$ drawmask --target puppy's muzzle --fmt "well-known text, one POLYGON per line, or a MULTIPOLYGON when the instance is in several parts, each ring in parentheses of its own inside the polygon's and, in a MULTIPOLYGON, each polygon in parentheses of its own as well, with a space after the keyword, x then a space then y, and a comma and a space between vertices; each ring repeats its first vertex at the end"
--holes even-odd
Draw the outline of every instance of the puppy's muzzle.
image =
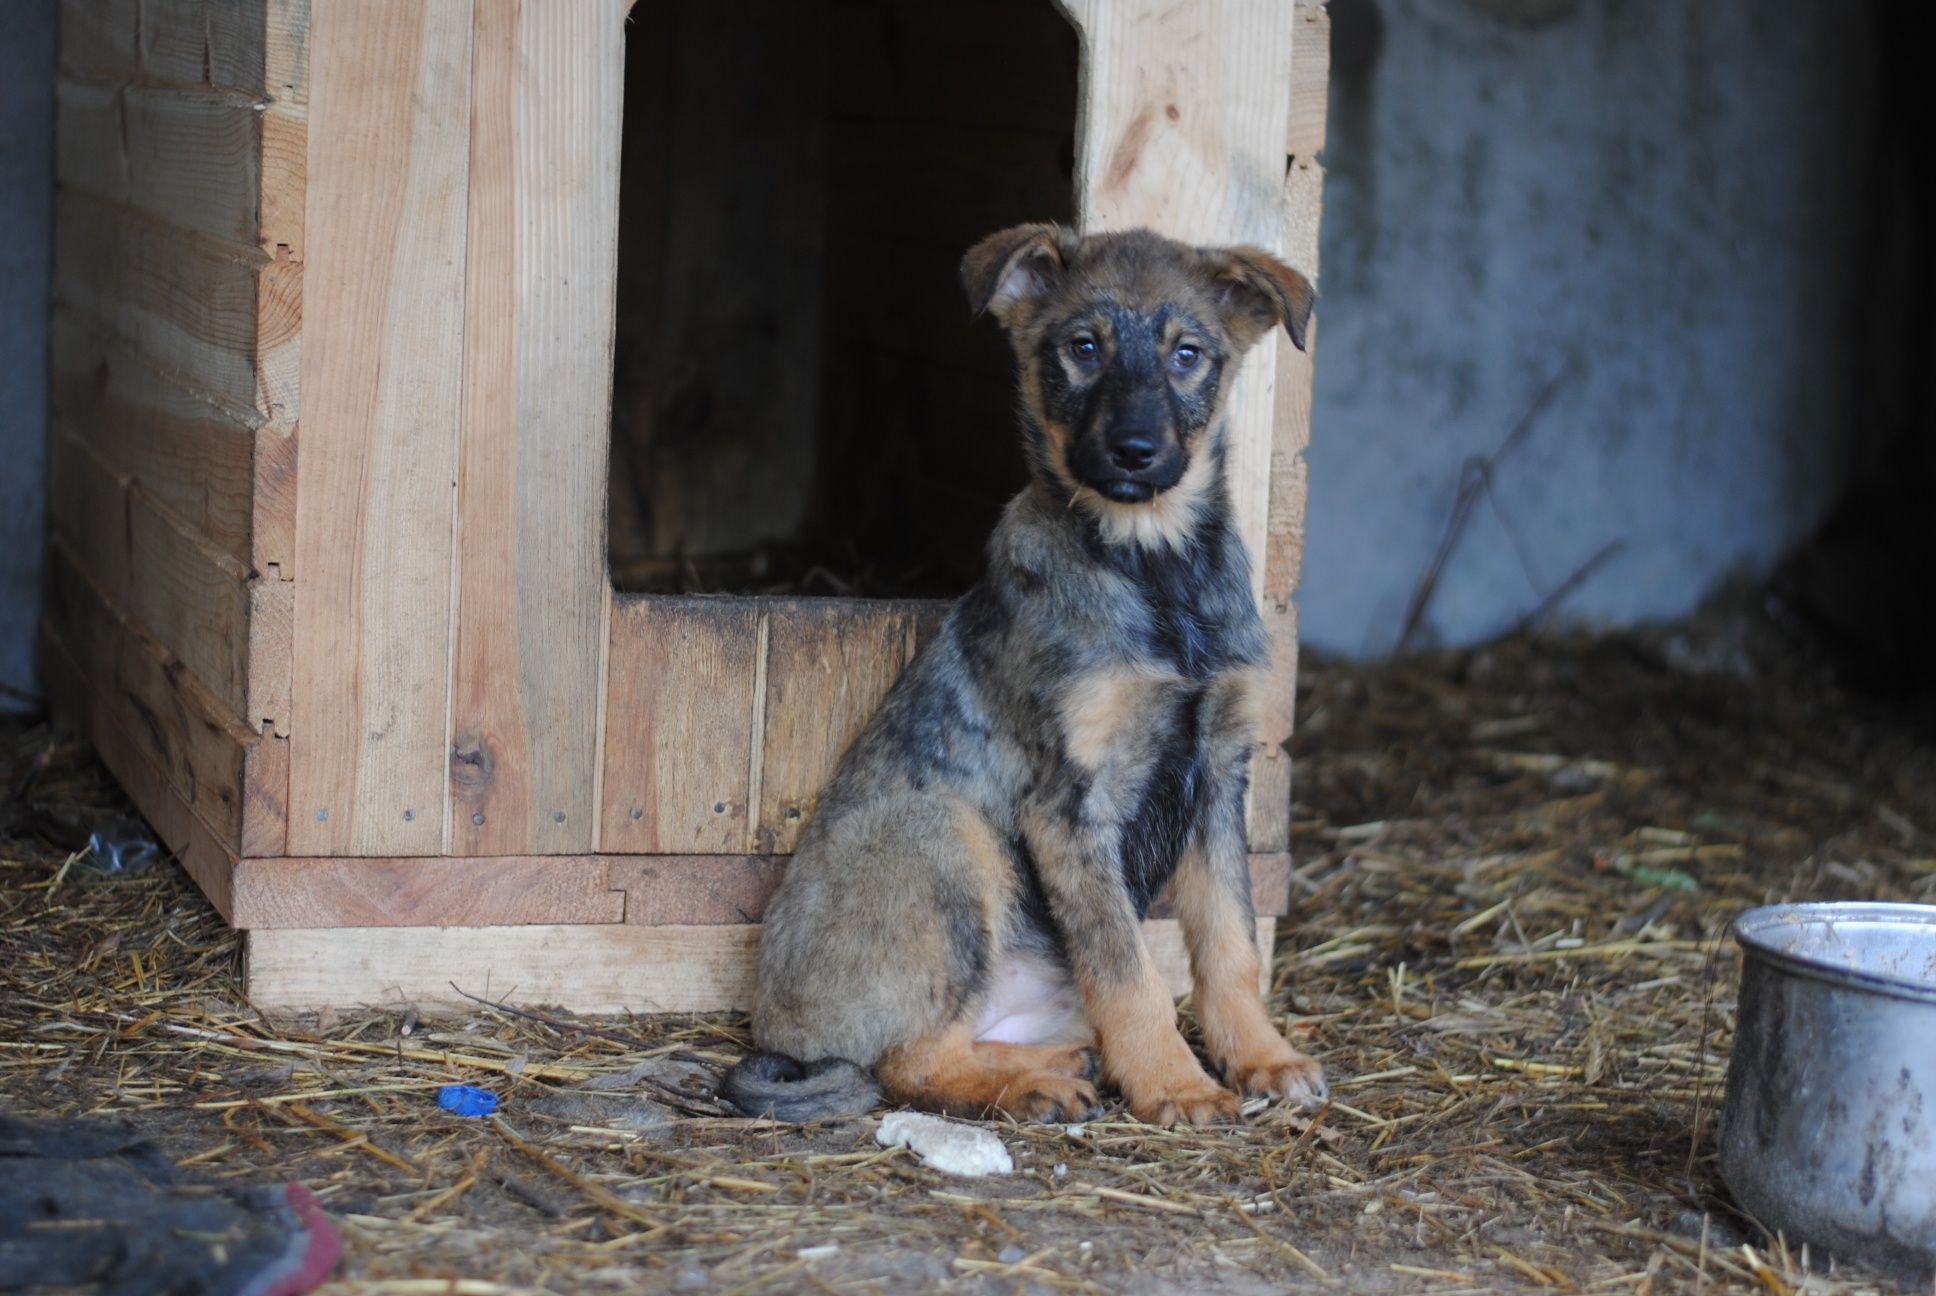
POLYGON ((1101 453, 1082 456, 1088 462, 1077 465, 1084 482, 1111 501, 1129 504, 1147 502, 1158 493, 1175 485, 1182 475, 1183 455, 1174 438, 1159 427, 1138 423, 1114 425, 1099 437, 1101 453))

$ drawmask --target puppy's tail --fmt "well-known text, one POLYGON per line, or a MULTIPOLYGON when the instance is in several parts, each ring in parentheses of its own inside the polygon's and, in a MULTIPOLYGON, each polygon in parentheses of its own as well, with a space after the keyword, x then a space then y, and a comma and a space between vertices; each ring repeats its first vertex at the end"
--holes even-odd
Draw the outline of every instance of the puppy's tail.
POLYGON ((846 1059, 830 1058, 808 1063, 777 1053, 753 1052, 726 1071, 716 1095, 748 1116, 766 1116, 785 1121, 803 1121, 860 1115, 873 1109, 881 1100, 880 1088, 867 1070, 846 1059))

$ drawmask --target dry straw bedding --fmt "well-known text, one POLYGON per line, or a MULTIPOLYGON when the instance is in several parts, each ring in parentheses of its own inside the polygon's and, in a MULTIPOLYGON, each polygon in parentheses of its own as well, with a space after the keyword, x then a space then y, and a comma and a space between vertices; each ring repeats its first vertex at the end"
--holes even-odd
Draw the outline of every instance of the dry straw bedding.
POLYGON ((1675 670, 1655 640, 1523 639, 1376 667, 1306 665, 1296 745, 1296 899, 1276 950, 1274 1008, 1334 1077, 1334 1101, 1320 1113, 1262 1110, 1240 1128, 1156 1131, 1115 1112, 1083 1127, 1000 1127, 1018 1170, 1002 1180, 949 1180, 873 1143, 870 1120, 799 1128, 726 1117, 706 1097, 710 1074, 745 1044, 741 1019, 533 1019, 488 1006, 456 1019, 419 1018, 406 1004, 267 1021, 238 998, 239 945, 173 866, 132 878, 101 878, 47 839, 48 815, 88 818, 123 804, 86 749, 30 727, 3 732, 7 801, 0 814, 0 1106, 21 1114, 120 1116, 213 1178, 307 1181, 344 1225, 349 1255, 330 1292, 954 1291, 1895 1291, 1887 1282, 1786 1246, 1731 1210, 1716 1176, 1712 1140, 1733 1018, 1736 963, 1724 925, 1744 905, 1792 897, 1936 898, 1936 747, 1792 662, 1746 677, 1675 670), (453 1080, 490 1086, 504 1097, 498 1119, 459 1119, 437 1108, 436 1088, 453 1080))

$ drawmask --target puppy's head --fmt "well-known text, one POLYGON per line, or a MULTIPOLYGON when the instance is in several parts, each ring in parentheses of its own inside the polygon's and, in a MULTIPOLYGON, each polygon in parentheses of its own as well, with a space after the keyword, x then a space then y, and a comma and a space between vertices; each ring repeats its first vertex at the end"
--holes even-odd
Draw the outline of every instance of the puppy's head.
POLYGON ((1260 248, 1195 248, 1141 229, 1082 238, 1056 225, 1024 225, 994 233, 967 252, 961 277, 973 309, 994 314, 1008 333, 1017 357, 1037 472, 1100 506, 1160 506, 1166 492, 1199 488, 1211 470, 1209 444, 1238 359, 1279 323, 1301 349, 1315 293, 1303 276, 1260 248))

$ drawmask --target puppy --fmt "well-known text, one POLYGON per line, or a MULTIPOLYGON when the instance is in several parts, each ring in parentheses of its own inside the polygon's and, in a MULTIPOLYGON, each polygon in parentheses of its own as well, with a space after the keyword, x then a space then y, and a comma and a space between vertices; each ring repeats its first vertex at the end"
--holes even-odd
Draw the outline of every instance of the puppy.
POLYGON ((1301 348, 1314 294, 1306 278, 1256 247, 1198 249, 1140 230, 1081 237, 1055 225, 1025 225, 993 234, 965 254, 961 274, 972 308, 993 314, 1009 335, 1019 368, 1021 422, 1033 480, 1008 506, 988 546, 986 575, 954 606, 841 761, 765 914, 751 1056, 728 1072, 720 1093, 743 1111, 799 1120, 864 1111, 880 1098, 945 1114, 1062 1121, 1098 1111, 1097 1080, 1116 1088, 1139 1119, 1162 1125, 1234 1119, 1243 1095, 1316 1100, 1327 1094, 1321 1065, 1291 1047, 1272 1025, 1261 1000, 1243 818, 1256 693, 1266 680, 1269 646, 1226 490, 1223 405, 1243 353, 1279 324, 1301 348), (1143 943, 1138 922, 1167 883, 1187 942, 1205 1050, 1224 1082, 1208 1076, 1179 1033, 1174 1005, 1143 943))

